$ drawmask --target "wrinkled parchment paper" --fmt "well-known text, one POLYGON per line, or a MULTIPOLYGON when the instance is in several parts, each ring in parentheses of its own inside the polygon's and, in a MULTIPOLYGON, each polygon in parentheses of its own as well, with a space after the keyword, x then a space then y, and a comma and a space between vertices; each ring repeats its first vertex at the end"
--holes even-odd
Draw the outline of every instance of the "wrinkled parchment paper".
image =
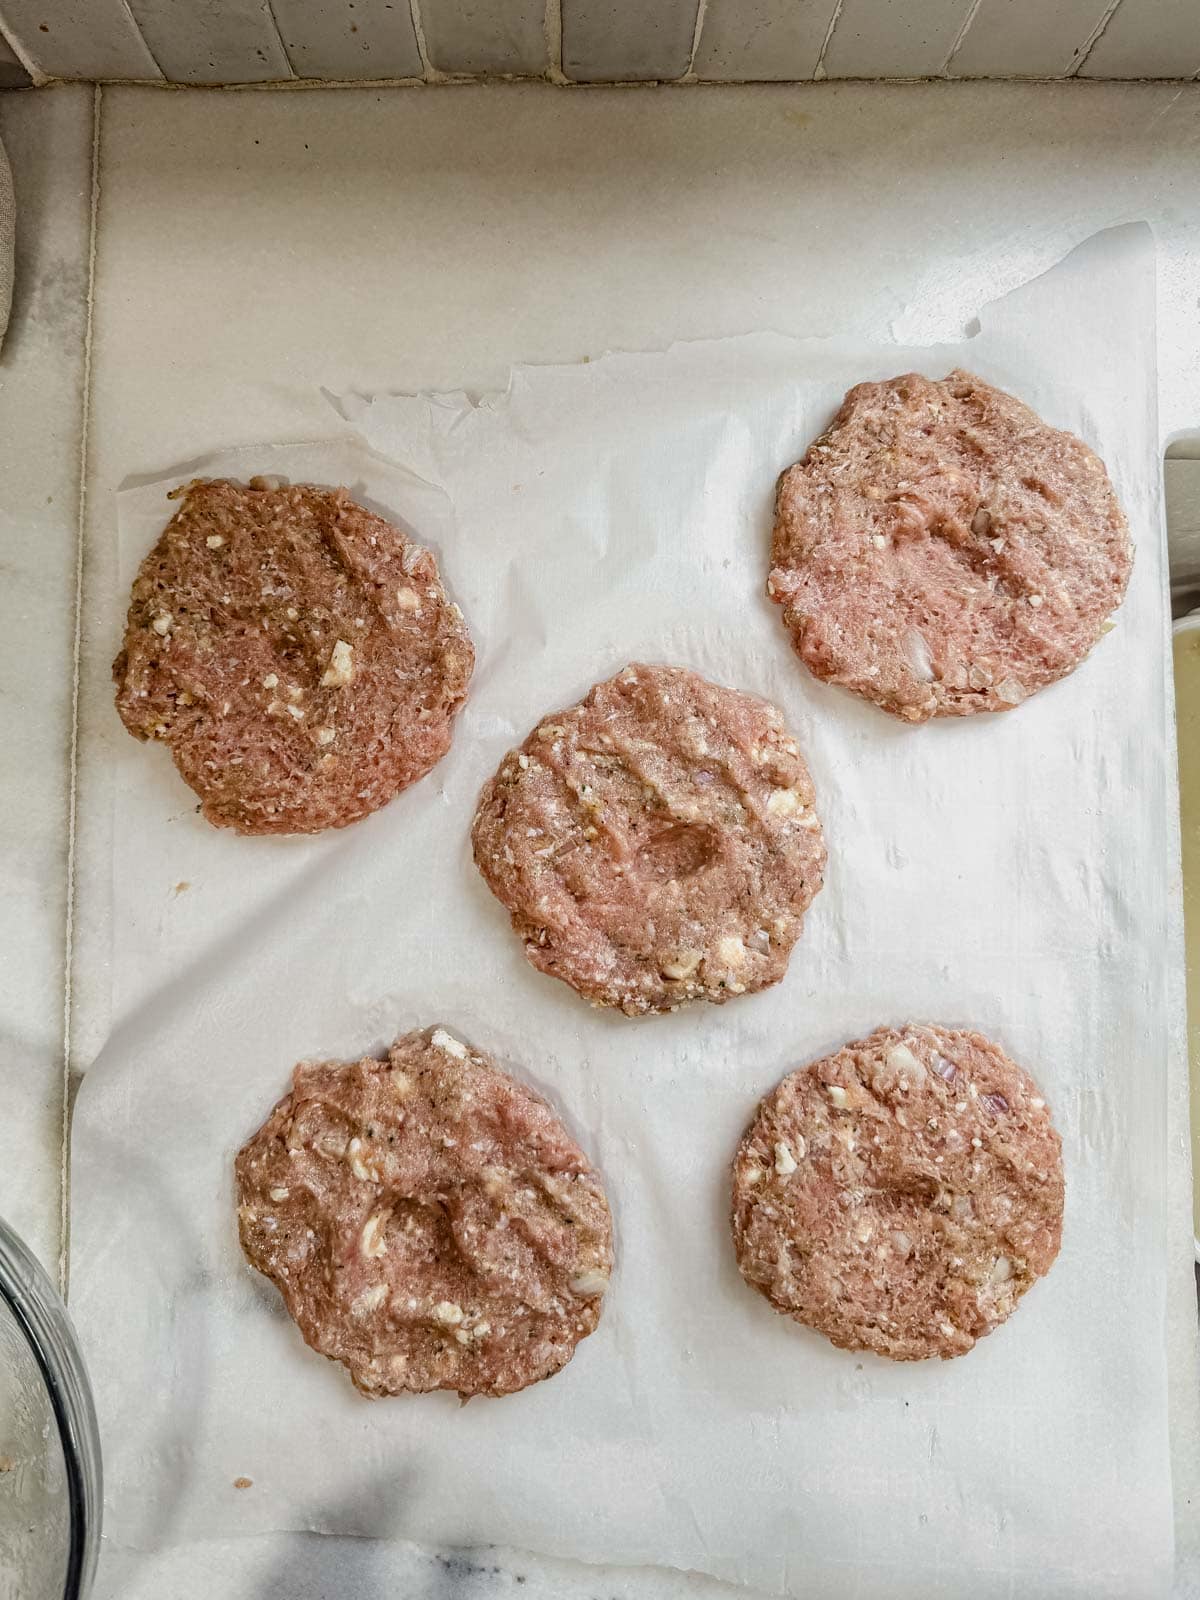
MULTIPOLYGON (((588 1560, 696 1568, 768 1591, 828 1597, 1153 1596, 1169 1581, 1171 1514, 1165 1407, 1163 1185, 1165 1060, 1181 1037, 1165 1001, 1164 956, 1173 928, 1164 575, 1155 417, 1153 262, 1148 232, 1135 227, 1093 239, 1048 274, 983 311, 979 333, 959 346, 906 350, 758 335, 555 369, 517 369, 506 395, 347 399, 343 409, 378 456, 344 442, 222 455, 203 470, 346 483, 434 546, 476 638, 479 668, 452 752, 428 779, 355 829, 315 840, 242 840, 204 826, 164 753, 122 740, 115 792, 114 1030, 78 1097, 73 1140, 72 1301, 91 1364, 104 1436, 108 1537, 135 1545, 270 1529, 317 1529, 461 1545, 494 1542, 588 1560), (460 1406, 450 1395, 368 1402, 299 1340, 272 1288, 243 1265, 235 1238, 231 1159, 307 1056, 349 1057, 440 1020, 545 1089, 607 1176, 620 1260, 600 1328, 560 1375, 515 1397, 460 1406), (1137 543, 1134 577, 1116 629, 1076 674, 1012 714, 908 728, 805 675, 763 590, 774 479, 828 420, 847 385, 913 367, 937 376, 963 363, 1089 439, 1109 464, 1137 543), (639 1022, 597 1012, 529 966, 469 859, 468 827, 479 785, 539 716, 634 658, 682 662, 781 704, 810 761, 830 850, 829 873, 783 984, 764 994, 639 1022), (997 1038, 1041 1080, 1063 1133, 1069 1196, 1062 1258, 1006 1326, 956 1362, 897 1365, 840 1351, 778 1316, 738 1279, 727 1235, 727 1161, 758 1099, 786 1070, 874 1027, 908 1018, 974 1025, 997 1038)), ((162 526, 174 477, 120 495, 121 556, 128 576, 162 526)))

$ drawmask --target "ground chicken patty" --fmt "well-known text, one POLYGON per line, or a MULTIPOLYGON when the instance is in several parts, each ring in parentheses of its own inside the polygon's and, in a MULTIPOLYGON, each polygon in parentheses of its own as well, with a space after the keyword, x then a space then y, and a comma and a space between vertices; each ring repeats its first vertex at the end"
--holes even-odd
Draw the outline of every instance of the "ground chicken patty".
POLYGON ((353 503, 346 490, 300 485, 278 488, 256 478, 247 486, 227 480, 195 481, 174 492, 183 502, 143 563, 133 586, 123 649, 114 663, 118 711, 131 734, 167 743, 180 774, 199 796, 206 819, 246 834, 314 832, 358 821, 427 773, 449 748, 454 719, 465 698, 475 656, 461 613, 444 595, 434 557, 381 518, 353 503))
POLYGON ((807 908, 821 886, 826 854, 808 770, 777 709, 758 698, 714 685, 683 668, 633 665, 592 689, 583 703, 543 718, 518 751, 510 752, 483 791, 473 825, 474 858, 494 894, 506 906, 531 963, 599 1005, 619 1007, 631 1015, 668 1010, 697 997, 717 1002, 776 983, 783 976, 807 908))
POLYGON ((959 1356, 1008 1317, 1023 1294, 1050 1269, 1060 1247, 1064 1194, 1060 1139, 1036 1085, 998 1046, 975 1032, 914 1025, 882 1030, 786 1077, 763 1101, 734 1159, 732 1229, 740 1272, 778 1310, 826 1335, 836 1345, 901 1360, 959 1356))
POLYGON ((601 1179, 543 1099, 442 1028, 401 1037, 383 1060, 298 1065, 291 1091, 236 1156, 240 1243, 250 1263, 274 1282, 309 1346, 346 1366, 356 1386, 368 1396, 447 1389, 464 1396, 509 1394, 558 1371, 597 1324, 613 1264, 611 1218, 601 1179))
POLYGON ((1020 401, 961 370, 936 383, 915 373, 851 388, 831 426, 779 480, 768 594, 780 605, 796 651, 816 677, 844 686, 908 721, 1010 708, 1073 670, 1098 640, 1127 586, 1132 554, 1127 527, 1103 464, 1076 436, 1051 428, 1020 401))

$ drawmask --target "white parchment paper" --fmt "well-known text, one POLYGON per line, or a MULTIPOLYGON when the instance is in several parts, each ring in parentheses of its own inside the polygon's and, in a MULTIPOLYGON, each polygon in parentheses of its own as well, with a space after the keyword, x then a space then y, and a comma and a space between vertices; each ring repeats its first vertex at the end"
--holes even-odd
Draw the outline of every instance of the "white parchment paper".
MULTIPOLYGON (((1155 421, 1153 263, 1148 231, 1134 227, 1091 240, 1050 273, 982 312, 980 331, 960 346, 907 350, 759 335, 558 369, 517 369, 504 396, 348 399, 344 409, 375 453, 342 442, 241 452, 206 461, 204 470, 346 483, 434 546, 478 645, 479 667, 453 751, 429 778, 357 828, 317 840, 244 841, 206 827, 163 753, 123 741, 115 787, 114 1032, 79 1094, 73 1140, 72 1299, 94 1378, 104 1437, 109 1537, 136 1545, 271 1529, 318 1529, 461 1545, 494 1542, 588 1560, 696 1568, 769 1591, 828 1597, 1151 1596, 1168 1586, 1172 1535, 1163 1353, 1165 1061, 1182 1036, 1165 1000, 1164 954, 1173 926, 1164 560, 1155 421), (560 1375, 515 1397, 461 1407, 448 1395, 369 1402, 301 1343, 272 1289, 241 1262, 233 1223, 232 1158, 307 1056, 347 1057, 441 1020, 544 1088, 607 1175, 620 1260, 600 1328, 560 1375), (1118 626, 1075 675, 1013 713, 910 729, 805 675, 763 590, 774 478, 820 430, 851 382, 915 367, 937 377, 958 363, 1012 389, 1102 452, 1129 515, 1138 555, 1118 626), (480 784, 539 715, 635 658, 680 662, 780 703, 809 757, 830 850, 829 873, 783 984, 761 995, 638 1022, 597 1012, 529 966, 470 861, 467 830, 480 784), (1043 1084, 1063 1134, 1068 1196, 1063 1255, 1007 1326, 956 1362, 896 1365, 839 1351, 776 1314, 737 1277, 727 1234, 727 1160, 758 1098, 788 1069, 880 1024, 910 1018, 972 1024, 999 1039, 1043 1084)), ((163 524, 174 476, 120 496, 121 559, 129 576, 163 524)))

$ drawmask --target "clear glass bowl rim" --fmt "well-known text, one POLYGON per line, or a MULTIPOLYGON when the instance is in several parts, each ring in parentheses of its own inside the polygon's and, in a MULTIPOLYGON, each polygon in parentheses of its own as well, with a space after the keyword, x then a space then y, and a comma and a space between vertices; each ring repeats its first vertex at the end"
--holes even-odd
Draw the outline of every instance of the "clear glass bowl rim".
POLYGON ((8 1306, 24 1335, 44 1381, 61 1442, 67 1485, 69 1528, 64 1600, 84 1600, 90 1591, 98 1556, 102 1517, 102 1477, 99 1435, 89 1380, 66 1307, 38 1261, 9 1226, 0 1217, 0 1299, 8 1306))

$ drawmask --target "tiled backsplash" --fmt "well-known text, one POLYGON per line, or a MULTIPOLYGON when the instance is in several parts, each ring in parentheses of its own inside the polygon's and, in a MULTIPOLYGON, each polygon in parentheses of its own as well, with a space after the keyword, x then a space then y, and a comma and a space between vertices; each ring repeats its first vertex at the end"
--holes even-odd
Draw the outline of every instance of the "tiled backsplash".
POLYGON ((0 0, 0 29, 36 82, 59 78, 217 83, 288 81, 427 80, 463 76, 539 76, 579 83, 639 81, 803 81, 826 78, 1027 77, 1200 78, 1200 0, 0 0))

